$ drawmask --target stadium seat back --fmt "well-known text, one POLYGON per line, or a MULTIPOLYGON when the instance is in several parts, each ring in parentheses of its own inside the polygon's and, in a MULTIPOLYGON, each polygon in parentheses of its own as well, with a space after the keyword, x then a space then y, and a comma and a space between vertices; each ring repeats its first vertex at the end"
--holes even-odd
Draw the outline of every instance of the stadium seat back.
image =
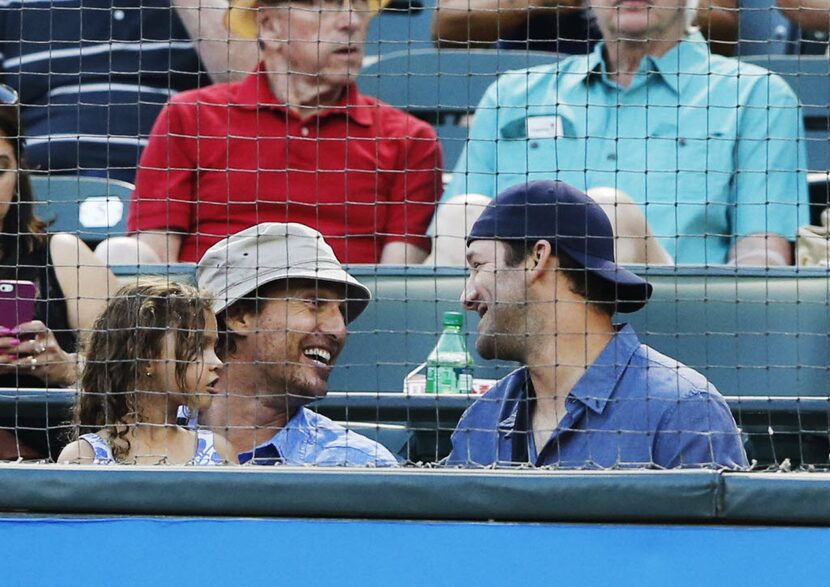
POLYGON ((807 151, 807 167, 810 174, 810 200, 812 205, 811 223, 820 224, 819 218, 822 210, 830 204, 828 173, 830 169, 830 63, 826 56, 769 56, 749 57, 743 60, 766 68, 780 75, 792 88, 801 102, 804 122, 807 151))
POLYGON ((485 91, 504 72, 554 62, 558 57, 554 54, 543 52, 480 50, 452 50, 425 49, 389 53, 365 65, 358 80, 361 91, 408 112, 430 123, 435 127, 444 151, 445 170, 452 170, 465 144, 471 116, 485 91))
POLYGON ((123 235, 126 231, 126 220, 133 186, 126 182, 94 177, 47 175, 33 175, 32 182, 36 197, 35 212, 43 219, 53 221, 49 231, 75 234, 84 241, 93 245, 110 236, 123 235))
POLYGON ((741 0, 739 4, 740 12, 738 43, 736 55, 740 57, 755 55, 775 55, 794 54, 798 53, 798 30, 780 11, 776 6, 775 0, 741 0))
POLYGON ((379 55, 392 52, 429 49, 433 46, 431 35, 431 26, 435 8, 436 0, 392 0, 380 14, 371 20, 368 32, 366 46, 366 59, 371 60, 379 55))
POLYGON ((806 133, 809 171, 824 172, 830 170, 830 60, 824 56, 761 56, 742 60, 764 67, 781 76, 791 87, 801 102, 806 133))
MULTIPOLYGON (((782 271, 776 275, 746 271, 736 278, 734 270, 723 268, 678 268, 674 269, 649 269, 646 273, 655 286, 654 297, 644 309, 632 315, 617 315, 617 320, 632 323, 645 343, 703 373, 725 394, 743 396, 830 396, 830 377, 826 376, 830 359, 830 289, 825 271, 782 271)), ((404 376, 424 361, 436 342, 443 311, 460 309, 458 300, 464 284, 464 273, 459 269, 410 268, 406 269, 356 267, 353 272, 374 291, 374 299, 365 312, 350 326, 350 336, 330 380, 331 391, 395 392, 402 389, 404 376)), ((515 365, 483 361, 474 351, 478 316, 467 311, 465 329, 477 366, 476 377, 493 378, 506 374, 515 365)))

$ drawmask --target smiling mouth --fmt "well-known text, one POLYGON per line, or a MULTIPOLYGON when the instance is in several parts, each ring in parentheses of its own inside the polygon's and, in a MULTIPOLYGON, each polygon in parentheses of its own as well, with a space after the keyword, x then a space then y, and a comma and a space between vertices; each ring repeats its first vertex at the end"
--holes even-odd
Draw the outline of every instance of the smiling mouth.
POLYGON ((303 355, 312 361, 312 362, 321 367, 327 368, 332 365, 332 353, 328 350, 321 347, 310 347, 303 350, 303 355))

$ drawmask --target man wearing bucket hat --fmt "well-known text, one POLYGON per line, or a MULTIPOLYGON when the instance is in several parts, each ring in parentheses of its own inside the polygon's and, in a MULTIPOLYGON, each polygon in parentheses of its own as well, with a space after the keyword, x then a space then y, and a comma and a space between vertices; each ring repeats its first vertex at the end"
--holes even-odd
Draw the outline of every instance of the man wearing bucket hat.
POLYGON ((225 364, 211 408, 199 418, 202 424, 222 431, 239 454, 240 463, 336 466, 349 465, 391 466, 398 463, 386 448, 304 407, 310 401, 326 396, 328 376, 345 342, 348 324, 367 307, 371 291, 344 270, 330 247, 318 232, 300 224, 262 223, 221 240, 207 251, 197 266, 197 285, 215 295, 214 309, 221 334, 217 350, 225 364))
MULTIPOLYGON (((261 59, 257 69, 239 82, 214 85, 174 96, 158 118, 142 156, 127 225, 142 247, 163 262, 196 261, 214 242, 260 222, 297 222, 321 231, 343 263, 419 263, 426 257, 431 245, 425 234, 441 189, 442 154, 435 132, 429 124, 359 92, 354 81, 360 70, 369 19, 379 7, 375 0, 259 0, 254 4, 241 0, 229 10, 226 22, 235 35, 257 37, 261 59)), ((110 251, 109 261, 136 262, 136 240, 125 241, 109 240, 99 252, 110 251), (117 255, 115 243, 130 245, 117 255)))
POLYGON ((584 193, 560 181, 541 180, 507 188, 489 204, 471 229, 467 239, 467 261, 472 270, 461 299, 464 307, 480 315, 476 348, 483 358, 520 361, 524 366, 503 379, 464 413, 453 435, 447 465, 486 466, 532 465, 577 468, 657 467, 664 468, 703 466, 741 468, 748 464, 736 424, 722 396, 702 375, 640 343, 632 327, 612 325, 613 312, 632 312, 644 306, 653 291, 649 283, 615 263, 612 226, 601 208, 584 193))

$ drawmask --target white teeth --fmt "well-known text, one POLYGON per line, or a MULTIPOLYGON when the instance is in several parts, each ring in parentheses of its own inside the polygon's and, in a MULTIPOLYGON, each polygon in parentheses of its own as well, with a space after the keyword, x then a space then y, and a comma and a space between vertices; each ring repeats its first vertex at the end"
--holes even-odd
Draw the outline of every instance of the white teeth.
POLYGON ((303 350, 304 355, 312 359, 317 362, 327 366, 331 360, 331 356, 330 352, 322 348, 315 347, 303 350))

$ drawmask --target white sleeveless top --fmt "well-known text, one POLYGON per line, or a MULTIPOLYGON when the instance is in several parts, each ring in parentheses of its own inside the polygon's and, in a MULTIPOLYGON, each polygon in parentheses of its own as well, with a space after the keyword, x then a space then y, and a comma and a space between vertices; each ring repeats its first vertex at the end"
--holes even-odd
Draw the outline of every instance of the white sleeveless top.
MULTIPOLYGON (((214 433, 207 430, 197 430, 197 445, 193 459, 186 464, 191 465, 211 465, 224 464, 224 460, 215 449, 214 440, 214 433)), ((101 465, 112 465, 117 463, 113 456, 111 448, 107 441, 97 434, 93 433, 81 435, 80 438, 86 441, 93 448, 95 455, 92 464, 101 465)))

